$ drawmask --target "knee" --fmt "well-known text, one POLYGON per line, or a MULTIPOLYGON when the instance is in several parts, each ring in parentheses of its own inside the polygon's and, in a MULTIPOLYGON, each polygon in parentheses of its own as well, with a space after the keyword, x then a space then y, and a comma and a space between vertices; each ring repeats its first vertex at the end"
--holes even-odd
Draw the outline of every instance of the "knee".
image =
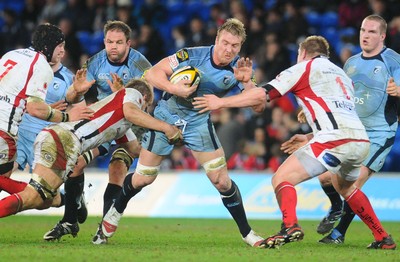
POLYGON ((205 163, 202 165, 207 174, 207 175, 211 182, 214 186, 219 192, 224 192, 230 189, 231 185, 231 179, 229 178, 227 169, 226 165, 226 161, 224 157, 219 157, 205 163))
POLYGON ((320 182, 321 186, 328 186, 332 185, 331 175, 329 173, 325 173, 321 175, 318 178, 320 182))
POLYGON ((115 162, 119 162, 125 164, 126 169, 129 170, 129 169, 133 162, 133 158, 131 156, 128 151, 123 148, 119 148, 114 151, 110 160, 110 166, 115 162))
POLYGON ((139 163, 138 162, 135 173, 132 179, 132 184, 134 188, 139 189, 140 189, 154 182, 159 172, 160 166, 146 166, 139 163))

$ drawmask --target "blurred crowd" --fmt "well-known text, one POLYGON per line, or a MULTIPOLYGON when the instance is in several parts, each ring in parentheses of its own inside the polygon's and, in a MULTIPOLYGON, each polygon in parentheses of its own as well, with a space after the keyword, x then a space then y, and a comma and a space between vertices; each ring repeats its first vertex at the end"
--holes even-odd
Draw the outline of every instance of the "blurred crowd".
MULTIPOLYGON (((280 72, 296 62, 298 42, 306 36, 313 34, 323 35, 331 45, 330 59, 340 67, 352 55, 360 51, 358 44, 358 32, 363 18, 372 13, 381 15, 388 23, 388 33, 386 45, 400 53, 400 1, 396 0, 233 0, 226 1, 218 0, 76 0, 16 0, 10 1, 0 0, 0 56, 9 50, 30 45, 30 33, 39 23, 48 22, 58 25, 66 36, 66 53, 63 64, 74 72, 91 56, 103 48, 103 25, 108 20, 121 20, 132 27, 132 47, 141 52, 153 65, 162 58, 183 47, 213 44, 217 28, 229 17, 236 17, 245 24, 247 31, 247 39, 240 54, 252 58, 258 84, 274 78, 280 72)), ((280 144, 296 133, 306 133, 310 131, 308 126, 297 121, 298 106, 290 94, 269 105, 262 114, 255 114, 249 109, 229 109, 212 112, 212 118, 225 151, 229 170, 260 171, 274 172, 286 157, 280 150, 280 144)), ((196 170, 200 168, 187 149, 181 147, 175 149, 171 156, 163 162, 162 169, 167 170, 177 169, 196 170)), ((400 171, 400 164, 394 160, 400 157, 400 136, 387 159, 383 171, 400 171)))

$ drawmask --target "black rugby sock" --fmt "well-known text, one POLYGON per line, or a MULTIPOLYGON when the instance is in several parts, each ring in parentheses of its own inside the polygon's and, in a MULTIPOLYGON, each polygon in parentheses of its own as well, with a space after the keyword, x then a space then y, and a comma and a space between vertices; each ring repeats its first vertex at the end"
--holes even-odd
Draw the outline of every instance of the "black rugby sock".
POLYGON ((239 189, 233 180, 232 181, 232 185, 230 189, 226 192, 220 192, 223 203, 226 208, 227 208, 231 215, 234 219, 237 225, 242 236, 245 237, 250 233, 251 229, 250 225, 248 223, 243 204, 241 195, 239 189))
POLYGON ((348 202, 344 201, 343 210, 345 213, 343 217, 340 220, 336 228, 344 237, 346 233, 346 232, 355 216, 355 214, 347 203, 348 202))
POLYGON ((108 183, 108 184, 103 197, 104 204, 103 209, 103 216, 105 215, 111 206, 118 195, 121 191, 122 187, 118 185, 108 183))
POLYGON ((84 181, 84 175, 82 175, 75 177, 71 177, 67 179, 64 186, 65 192, 65 210, 63 219, 61 220, 62 222, 75 223, 77 222, 77 210, 79 201, 82 196, 84 181))
POLYGON ((125 178, 124 182, 123 187, 116 200, 114 204, 114 206, 119 213, 123 213, 126 208, 129 201, 132 198, 138 193, 142 190, 140 189, 135 189, 132 185, 131 181, 132 179, 133 173, 129 173, 125 178))
POLYGON ((343 202, 341 198, 340 194, 338 194, 334 187, 331 185, 327 186, 322 186, 322 188, 325 193, 328 197, 331 203, 331 212, 342 210, 343 206, 343 202))

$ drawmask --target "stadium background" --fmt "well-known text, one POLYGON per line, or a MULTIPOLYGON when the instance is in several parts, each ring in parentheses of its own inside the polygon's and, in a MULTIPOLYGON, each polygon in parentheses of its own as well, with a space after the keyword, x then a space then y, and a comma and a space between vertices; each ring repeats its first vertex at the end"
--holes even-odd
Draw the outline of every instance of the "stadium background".
MULTIPOLYGON (((296 62, 298 41, 311 34, 320 34, 326 37, 331 46, 331 60, 341 66, 350 55, 360 51, 358 44, 358 31, 362 20, 367 14, 377 13, 383 16, 389 23, 386 45, 400 53, 400 2, 396 0, 343 1, 315 0, 290 1, 268 0, 264 1, 238 0, 223 1, 209 0, 197 1, 161 0, 131 0, 0 0, 0 56, 12 49, 29 46, 31 32, 38 23, 49 22, 59 25, 66 35, 66 53, 64 64, 74 72, 89 57, 103 48, 103 23, 108 20, 122 20, 132 27, 132 47, 144 54, 153 64, 182 47, 213 44, 217 27, 228 17, 236 17, 244 23, 247 29, 248 37, 240 55, 252 57, 258 83, 273 79, 277 73, 296 62)), ((279 145, 293 134, 308 132, 309 128, 296 122, 297 105, 290 95, 270 104, 263 114, 255 114, 246 109, 219 110, 211 114, 226 154, 229 168, 239 181, 245 198, 246 208, 255 209, 248 214, 252 218, 275 218, 276 214, 264 206, 277 207, 271 198, 257 198, 259 192, 268 192, 270 176, 286 156, 280 152, 279 145)), ((165 174, 160 183, 167 183, 162 192, 163 197, 153 202, 152 207, 143 212, 150 216, 176 216, 186 214, 197 215, 196 210, 212 210, 215 200, 219 209, 208 216, 223 217, 227 216, 215 194, 198 165, 185 148, 176 148, 169 158, 163 162, 161 172, 165 174), (185 203, 173 202, 188 196, 182 190, 172 196, 170 192, 175 188, 184 188, 189 185, 188 190, 195 190, 198 184, 204 184, 205 188, 191 196, 192 200, 205 197, 210 205, 206 207, 195 206, 185 209, 185 203), (162 210, 163 201, 172 202, 179 210, 162 210), (200 176, 204 181, 198 183, 200 176)), ((376 188, 385 188, 387 195, 379 191, 372 201, 383 208, 382 214, 399 213, 400 201, 392 188, 400 178, 400 131, 396 141, 379 177, 368 183, 366 193, 375 196, 376 188)), ((101 208, 102 187, 107 178, 106 171, 109 157, 102 157, 92 163, 86 190, 91 214, 96 214, 101 208)), ((327 201, 310 206, 305 203, 313 203, 324 196, 314 180, 303 187, 305 217, 318 219, 324 215, 328 207, 327 201)), ((160 195, 160 188, 157 184, 150 187, 148 194, 160 195)), ((132 211, 132 215, 141 215, 141 211, 132 211)), ((23 181, 27 174, 19 174, 23 181)), ((60 212, 52 208, 49 213, 60 212)), ((400 220, 400 216, 393 219, 400 220)))

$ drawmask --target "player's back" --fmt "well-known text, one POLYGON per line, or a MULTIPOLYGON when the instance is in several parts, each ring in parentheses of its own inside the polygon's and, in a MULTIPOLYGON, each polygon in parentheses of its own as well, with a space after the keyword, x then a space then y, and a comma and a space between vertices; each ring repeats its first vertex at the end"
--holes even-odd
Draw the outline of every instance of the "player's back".
POLYGON ((5 131, 7 131, 16 136, 18 129, 18 125, 21 120, 26 104, 26 98, 29 96, 34 96, 44 100, 47 92, 47 88, 51 81, 53 76, 53 73, 50 66, 46 60, 41 54, 30 49, 19 49, 6 53, 0 60, 0 109, 0 128, 5 131))
POLYGON ((95 148, 106 142, 108 142, 122 137, 132 125, 132 123, 125 119, 123 108, 123 104, 128 102, 132 103, 138 107, 141 108, 144 101, 143 97, 139 91, 131 88, 124 88, 91 105, 90 108, 95 111, 94 116, 89 120, 83 120, 67 123, 60 123, 60 125, 70 130, 72 130, 82 143, 82 151, 84 152, 90 149, 95 148))
MULTIPOLYGON (((72 72, 67 68, 61 64, 61 67, 54 73, 54 77, 53 81, 48 88, 45 101, 48 104, 52 104, 61 100, 65 99, 67 91, 70 85, 72 85, 74 76, 72 72)), ((51 123, 47 121, 34 117, 27 113, 25 113, 22 118, 22 121, 19 127, 20 132, 23 131, 27 131, 36 133, 40 132, 43 128, 51 123)))
POLYGON ((345 72, 326 58, 317 58, 297 64, 287 70, 292 75, 281 78, 281 85, 285 86, 284 82, 290 77, 289 81, 294 81, 293 85, 288 85, 285 91, 292 91, 296 96, 299 103, 305 110, 308 121, 314 132, 339 132, 339 130, 359 130, 364 134, 365 130, 355 110, 355 106, 353 101, 354 93, 351 79, 347 76, 345 72))

